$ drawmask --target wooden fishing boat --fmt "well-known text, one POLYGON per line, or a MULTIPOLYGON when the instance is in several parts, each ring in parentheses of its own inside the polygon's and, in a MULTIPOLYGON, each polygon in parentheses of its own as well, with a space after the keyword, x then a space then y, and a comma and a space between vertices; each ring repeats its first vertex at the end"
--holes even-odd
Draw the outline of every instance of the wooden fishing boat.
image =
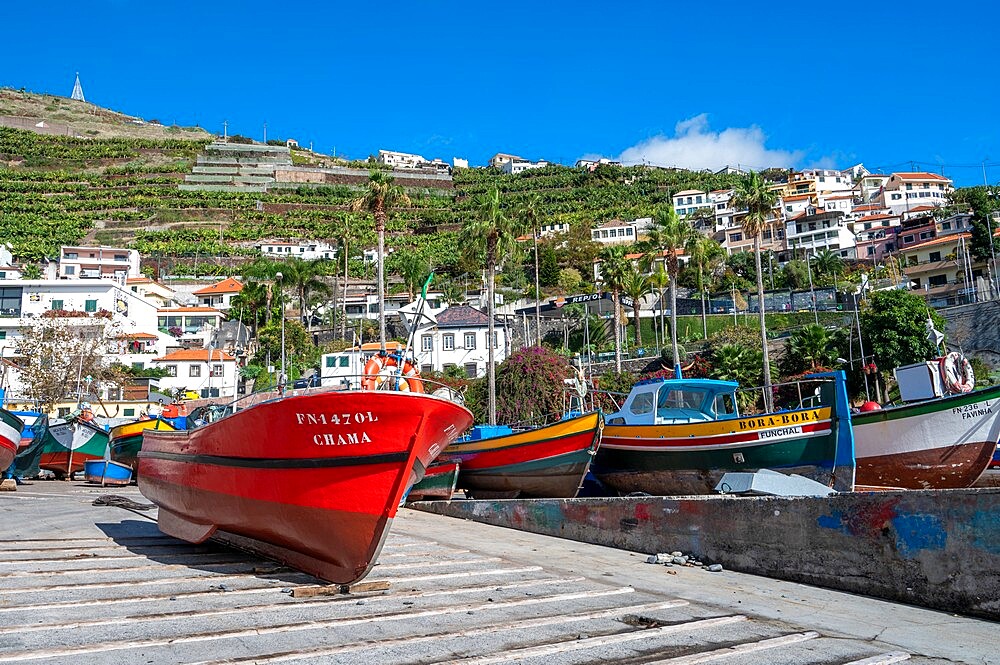
POLYGON ((598 411, 562 420, 548 426, 518 431, 506 426, 495 427, 477 426, 470 435, 450 445, 441 456, 442 462, 459 462, 458 486, 474 498, 508 498, 523 497, 546 498, 571 498, 576 496, 600 442, 603 421, 598 411))
POLYGON ((157 417, 122 424, 111 429, 109 442, 111 459, 128 466, 134 471, 137 463, 137 453, 141 449, 144 431, 152 429, 161 429, 167 431, 178 429, 165 419, 157 417))
POLYGON ((853 449, 850 424, 850 413, 842 371, 821 375, 817 400, 809 389, 789 410, 747 417, 740 415, 735 382, 702 379, 651 379, 635 384, 620 411, 607 415, 602 444, 593 466, 593 474, 606 486, 622 494, 641 492, 653 495, 711 494, 725 472, 767 469, 803 475, 840 491, 853 489, 853 449))
POLYGON ((986 389, 859 413, 852 416, 856 451, 858 484, 919 489, 965 488, 974 485, 990 464, 1000 439, 1000 385, 986 389))
POLYGON ((459 472, 459 464, 454 462, 436 462, 427 468, 424 477, 411 488, 405 499, 406 503, 427 500, 450 500, 456 489, 459 472))
POLYGON ((12 411, 11 413, 24 423, 20 436, 20 445, 13 461, 7 469, 5 475, 8 477, 17 479, 37 477, 39 470, 39 460, 46 441, 48 424, 48 416, 34 411, 12 411))
POLYGON ((40 468, 53 472, 59 478, 70 475, 83 469, 85 460, 94 459, 105 459, 110 434, 92 422, 78 417, 64 422, 49 425, 39 464, 40 468))
POLYGON ((107 459, 100 460, 88 460, 84 462, 85 482, 107 486, 121 486, 128 485, 132 479, 132 468, 128 465, 107 459))
POLYGON ((22 420, 12 413, 4 409, 0 408, 0 472, 6 470, 12 463, 17 453, 21 440, 21 434, 24 424, 22 420))
POLYGON ((248 549, 334 583, 349 584, 362 578, 371 569, 406 490, 421 477, 440 452, 473 422, 471 412, 456 403, 417 391, 314 390, 271 399, 257 395, 227 407, 202 407, 191 412, 186 431, 145 430, 142 448, 138 453, 138 482, 140 491, 159 507, 158 522, 162 532, 195 543, 212 537, 242 549, 248 549))

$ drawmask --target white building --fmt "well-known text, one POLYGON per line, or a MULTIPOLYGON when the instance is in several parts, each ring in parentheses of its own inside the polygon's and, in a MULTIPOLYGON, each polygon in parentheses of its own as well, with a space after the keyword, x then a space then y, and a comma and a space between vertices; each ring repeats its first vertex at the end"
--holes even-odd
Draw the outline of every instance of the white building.
POLYGON ((580 159, 576 161, 575 166, 577 168, 584 168, 590 171, 594 171, 598 165, 605 165, 620 166, 623 164, 619 161, 611 160, 607 158, 599 158, 595 160, 591 159, 580 159))
POLYGON ((214 284, 195 291, 192 294, 198 298, 199 305, 206 307, 211 307, 227 313, 231 307, 233 299, 241 293, 243 289, 243 284, 237 280, 232 278, 228 278, 214 284))
POLYGON ((614 244, 633 243, 637 241, 638 237, 638 232, 636 222, 626 222, 619 220, 612 220, 601 225, 591 230, 591 237, 593 241, 609 245, 614 244))
POLYGON ((804 212, 786 220, 786 236, 788 249, 799 259, 822 250, 829 250, 844 258, 854 258, 856 239, 842 212, 825 212, 810 205, 804 212))
POLYGON ((698 210, 704 208, 713 208, 708 192, 697 190, 683 190, 673 195, 672 202, 674 209, 679 217, 683 218, 694 213, 698 210))
MULTIPOLYGON (((484 376, 487 370, 488 349, 487 344, 489 318, 485 313, 468 305, 453 305, 436 316, 436 325, 432 328, 417 332, 414 352, 422 372, 432 370, 442 372, 451 367, 462 367, 470 378, 484 376)), ((503 325, 498 321, 495 325, 494 351, 496 364, 502 362, 507 356, 507 341, 503 325)))
POLYGON ((395 169, 432 169, 440 171, 445 171, 449 170, 449 164, 438 158, 427 160, 422 155, 384 150, 379 150, 376 160, 379 163, 388 165, 395 169))
POLYGON ((305 260, 327 259, 331 260, 336 257, 336 248, 332 245, 319 241, 298 240, 296 241, 271 241, 261 243, 258 247, 262 255, 272 259, 278 259, 295 257, 305 260))
POLYGON ((530 169, 541 168, 551 165, 545 159, 534 162, 520 158, 513 158, 503 163, 500 168, 501 171, 508 174, 517 174, 530 169))
MULTIPOLYGON (((117 340, 110 343, 106 349, 108 362, 117 361, 127 365, 143 365, 150 355, 164 351, 173 339, 157 331, 157 310, 155 304, 111 280, 0 280, 0 358, 9 359, 18 357, 16 350, 22 330, 29 328, 50 317, 61 319, 71 325, 79 326, 82 334, 89 328, 102 328, 110 322, 107 332, 117 335, 117 340)), ((21 395, 23 388, 16 371, 7 372, 7 385, 12 395, 21 395)))
POLYGON ((539 236, 542 237, 563 233, 568 233, 570 229, 570 225, 567 223, 552 223, 548 224, 544 224, 539 227, 539 236))
POLYGON ((213 397, 235 397, 237 390, 237 363, 234 357, 218 349, 211 349, 211 359, 209 349, 183 349, 174 351, 152 360, 153 365, 166 370, 168 375, 159 379, 160 390, 164 392, 179 392, 194 391, 204 398, 213 397))
POLYGON ((172 289, 148 277, 142 276, 141 277, 129 278, 126 281, 126 288, 139 296, 148 300, 158 307, 167 307, 172 305, 175 301, 176 292, 172 289))
POLYGON ((952 181, 946 177, 936 174, 924 172, 912 172, 908 173, 893 173, 883 185, 880 203, 891 210, 892 214, 901 214, 915 207, 926 205, 938 207, 946 205, 948 201, 948 196, 953 190, 952 181))
POLYGON ((120 248, 104 247, 62 246, 60 256, 58 274, 60 279, 114 279, 124 284, 126 279, 140 276, 140 256, 138 251, 120 248))
POLYGON ((829 169, 805 169, 799 174, 795 175, 813 181, 813 191, 820 193, 847 192, 853 189, 854 183, 852 176, 848 173, 839 170, 829 169))

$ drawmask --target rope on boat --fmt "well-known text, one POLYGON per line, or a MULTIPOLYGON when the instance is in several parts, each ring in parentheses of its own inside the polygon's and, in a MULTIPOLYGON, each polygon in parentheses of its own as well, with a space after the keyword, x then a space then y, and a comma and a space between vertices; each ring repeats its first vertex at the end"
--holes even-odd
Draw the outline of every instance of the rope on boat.
POLYGON ((130 510, 150 510, 156 507, 154 504, 149 504, 141 503, 119 495, 107 494, 109 495, 102 495, 93 501, 92 505, 97 506, 109 506, 118 507, 130 510))

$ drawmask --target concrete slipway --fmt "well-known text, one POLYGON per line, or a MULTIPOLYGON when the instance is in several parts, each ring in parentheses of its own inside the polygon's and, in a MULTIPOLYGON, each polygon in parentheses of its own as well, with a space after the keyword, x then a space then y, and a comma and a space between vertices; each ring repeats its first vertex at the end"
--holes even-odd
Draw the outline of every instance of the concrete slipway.
POLYGON ((292 595, 291 591, 317 584, 311 578, 239 552, 212 545, 194 546, 161 535, 147 514, 91 504, 95 497, 112 492, 143 502, 135 488, 104 490, 75 483, 40 482, 0 495, 0 663, 498 663, 503 662, 552 663, 768 664, 997 663, 996 624, 817 588, 726 571, 720 573, 647 564, 645 555, 402 509, 376 567, 366 581, 389 581, 389 591, 354 595, 292 595))

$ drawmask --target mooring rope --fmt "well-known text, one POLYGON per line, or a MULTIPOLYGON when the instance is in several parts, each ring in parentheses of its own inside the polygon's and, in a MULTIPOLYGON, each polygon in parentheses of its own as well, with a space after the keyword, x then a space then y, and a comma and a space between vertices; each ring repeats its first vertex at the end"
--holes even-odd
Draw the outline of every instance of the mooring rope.
POLYGON ((156 507, 154 504, 148 504, 137 502, 126 497, 108 494, 109 495, 102 495, 93 501, 92 505, 99 506, 111 506, 118 507, 130 510, 150 510, 156 507))

